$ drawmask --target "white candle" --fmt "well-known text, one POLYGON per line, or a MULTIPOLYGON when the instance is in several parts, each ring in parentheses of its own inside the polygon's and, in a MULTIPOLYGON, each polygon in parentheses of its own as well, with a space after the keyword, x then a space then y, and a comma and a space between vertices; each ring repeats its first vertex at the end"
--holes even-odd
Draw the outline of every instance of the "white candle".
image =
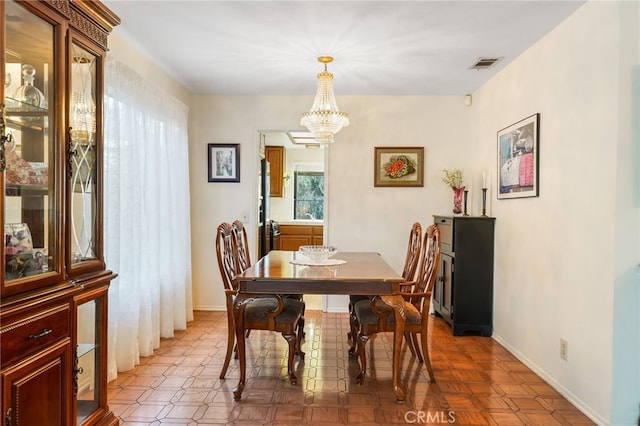
POLYGON ((483 177, 483 188, 487 188, 486 181, 486 175, 484 171, 482 175, 483 177))

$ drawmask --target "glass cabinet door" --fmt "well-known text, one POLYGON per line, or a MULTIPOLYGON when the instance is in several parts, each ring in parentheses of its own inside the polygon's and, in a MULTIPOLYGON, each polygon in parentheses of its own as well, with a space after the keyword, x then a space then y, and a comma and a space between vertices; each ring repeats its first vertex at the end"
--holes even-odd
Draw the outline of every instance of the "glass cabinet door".
POLYGON ((5 21, 2 62, 4 81, 2 93, 2 142, 0 154, 2 158, 2 181, 4 192, 2 211, 5 238, 2 295, 10 294, 13 287, 22 289, 40 286, 37 279, 52 270, 59 270, 59 244, 56 238, 60 231, 56 212, 60 211, 55 162, 57 133, 54 110, 57 93, 54 64, 55 45, 57 30, 56 25, 32 13, 14 1, 4 1, 5 21))
POLYGON ((76 424, 80 425, 88 418, 97 414, 101 416, 100 410, 104 411, 106 404, 106 394, 102 392, 106 387, 106 343, 107 286, 95 292, 85 294, 76 299, 76 309, 77 321, 74 390, 76 405, 76 424))
POLYGON ((69 136, 69 164, 71 172, 70 184, 71 230, 70 228, 71 261, 72 265, 81 262, 98 258, 96 239, 97 233, 97 202, 98 198, 96 153, 97 147, 97 135, 96 130, 98 113, 96 104, 97 78, 96 68, 98 57, 83 47, 74 42, 72 46, 70 71, 71 85, 69 136))

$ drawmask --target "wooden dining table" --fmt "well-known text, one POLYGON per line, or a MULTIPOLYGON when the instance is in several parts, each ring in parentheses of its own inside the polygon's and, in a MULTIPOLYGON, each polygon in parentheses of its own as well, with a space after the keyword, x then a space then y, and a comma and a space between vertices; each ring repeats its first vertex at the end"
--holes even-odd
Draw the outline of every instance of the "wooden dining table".
MULTIPOLYGON (((317 294, 358 295, 380 295, 383 301, 393 308, 396 317, 393 342, 392 381, 397 402, 405 401, 405 392, 399 381, 400 358, 404 329, 404 315, 402 297, 398 295, 403 278, 390 267, 378 253, 370 252, 338 252, 326 263, 342 263, 338 264, 309 265, 308 259, 298 251, 271 251, 249 268, 237 276, 238 292, 234 302, 234 310, 235 324, 240 324, 247 300, 257 295, 270 294, 317 294)), ((233 391, 235 400, 239 400, 246 383, 246 366, 245 331, 236 327, 237 351, 240 367, 240 377, 238 385, 233 391)))

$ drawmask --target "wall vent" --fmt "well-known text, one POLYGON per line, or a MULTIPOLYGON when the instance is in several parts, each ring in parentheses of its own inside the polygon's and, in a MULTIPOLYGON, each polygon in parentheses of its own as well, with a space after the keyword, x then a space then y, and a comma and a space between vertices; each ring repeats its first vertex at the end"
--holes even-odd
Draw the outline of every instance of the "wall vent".
POLYGON ((490 68, 502 58, 499 57, 481 57, 469 68, 472 69, 486 69, 490 68))

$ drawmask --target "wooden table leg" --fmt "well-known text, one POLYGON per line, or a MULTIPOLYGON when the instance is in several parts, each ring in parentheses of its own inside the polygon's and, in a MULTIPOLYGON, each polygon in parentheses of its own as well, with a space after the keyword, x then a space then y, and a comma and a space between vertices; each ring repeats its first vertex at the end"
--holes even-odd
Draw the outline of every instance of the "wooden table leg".
POLYGON ((400 372, 401 350, 403 341, 405 320, 404 304, 401 296, 382 296, 383 301, 393 308, 395 317, 395 321, 393 343, 392 378, 392 382, 397 402, 400 403, 404 402, 405 398, 405 392, 400 383, 400 372))
POLYGON ((235 327, 237 351, 240 367, 240 376, 238 384, 233 390, 234 398, 235 402, 241 400, 241 395, 245 386, 246 378, 246 363, 245 340, 244 313, 245 307, 248 300, 239 295, 235 300, 233 310, 235 327))

